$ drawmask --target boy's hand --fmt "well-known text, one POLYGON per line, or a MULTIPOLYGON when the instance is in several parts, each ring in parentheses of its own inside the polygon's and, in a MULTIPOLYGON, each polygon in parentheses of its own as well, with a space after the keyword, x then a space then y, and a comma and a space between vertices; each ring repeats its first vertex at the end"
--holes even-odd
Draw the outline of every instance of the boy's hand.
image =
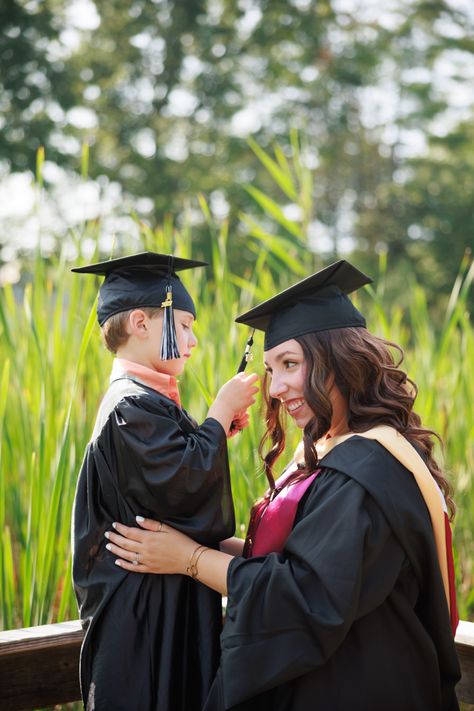
POLYGON ((214 402, 209 409, 208 416, 213 418, 220 422, 226 433, 230 432, 230 427, 233 420, 241 413, 246 411, 255 401, 255 397, 259 389, 256 385, 258 378, 258 374, 251 374, 239 373, 221 387, 214 402))
POLYGON ((249 415, 247 411, 243 412, 244 413, 239 413, 233 418, 230 429, 227 435, 228 439, 233 437, 248 426, 249 422, 249 415))
POLYGON ((215 399, 215 403, 223 403, 232 410, 232 414, 235 415, 245 410, 255 402, 255 397, 259 390, 256 384, 259 378, 256 373, 249 374, 239 373, 224 384, 220 389, 215 399))

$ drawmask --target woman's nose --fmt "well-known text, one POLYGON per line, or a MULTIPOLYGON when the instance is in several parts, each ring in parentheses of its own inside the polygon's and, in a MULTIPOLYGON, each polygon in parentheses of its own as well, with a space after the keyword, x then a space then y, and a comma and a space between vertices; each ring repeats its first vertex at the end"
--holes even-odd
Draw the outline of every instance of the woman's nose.
POLYGON ((279 399, 285 394, 287 390, 287 386, 282 379, 277 377, 278 376, 272 375, 271 381, 269 389, 269 393, 272 398, 279 399))

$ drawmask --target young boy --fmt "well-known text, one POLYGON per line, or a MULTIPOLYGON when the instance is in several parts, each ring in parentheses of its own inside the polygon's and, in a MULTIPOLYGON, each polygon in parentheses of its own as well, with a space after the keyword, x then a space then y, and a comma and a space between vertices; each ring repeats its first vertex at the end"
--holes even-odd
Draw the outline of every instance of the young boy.
POLYGON ((107 347, 116 354, 109 388, 100 406, 92 438, 87 447, 78 482, 73 513, 73 579, 85 635, 81 653, 80 673, 82 696, 87 711, 173 711, 201 709, 218 665, 221 622, 221 596, 193 580, 192 560, 188 576, 131 575, 118 567, 106 549, 107 539, 103 536, 115 520, 134 525, 136 515, 155 518, 173 525, 205 546, 217 548, 220 541, 233 535, 235 525, 228 464, 226 437, 247 424, 246 410, 254 401, 256 375, 234 377, 221 388, 203 423, 199 427, 181 406, 176 378, 181 373, 197 342, 192 328, 196 314, 193 301, 175 272, 205 264, 153 253, 144 253, 72 270, 79 272, 106 275, 99 295, 98 318, 107 347))

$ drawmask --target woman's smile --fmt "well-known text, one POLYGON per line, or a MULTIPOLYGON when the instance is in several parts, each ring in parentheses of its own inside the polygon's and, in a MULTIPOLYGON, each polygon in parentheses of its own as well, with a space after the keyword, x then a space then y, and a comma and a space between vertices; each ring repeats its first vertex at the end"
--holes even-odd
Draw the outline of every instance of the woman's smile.
POLYGON ((305 400, 301 398, 294 399, 286 400, 282 401, 287 410, 289 414, 293 415, 302 408, 305 404, 305 400))

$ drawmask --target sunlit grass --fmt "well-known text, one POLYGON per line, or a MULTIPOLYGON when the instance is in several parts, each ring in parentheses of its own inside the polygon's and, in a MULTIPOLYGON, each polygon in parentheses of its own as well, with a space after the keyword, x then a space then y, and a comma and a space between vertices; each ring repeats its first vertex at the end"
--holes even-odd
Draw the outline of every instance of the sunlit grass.
MULTIPOLYGON (((47 262, 39 257, 32 264, 24 266, 21 287, 0 287, 0 626, 4 629, 34 625, 78 617, 71 585, 70 519, 76 479, 98 406, 107 385, 112 358, 102 345, 94 315, 98 283, 93 276, 72 274, 64 254, 47 262)), ((241 275, 231 273, 227 253, 229 237, 226 224, 214 225, 204 197, 199 197, 200 207, 207 221, 212 247, 211 269, 184 273, 183 279, 195 298, 198 310, 197 333, 199 342, 180 384, 183 405, 197 419, 203 419, 217 389, 236 372, 248 334, 246 329, 233 323, 235 316, 320 267, 318 259, 307 251, 306 230, 313 214, 311 173, 301 164, 298 137, 293 134, 293 155, 289 161, 277 146, 273 158, 261 151, 256 144, 250 144, 285 198, 299 206, 299 220, 289 220, 277 204, 255 188, 247 188, 265 214, 265 227, 244 214, 241 221, 248 226, 248 237, 236 237, 257 256, 253 270, 241 275)), ((385 264, 382 259, 376 289, 357 295, 372 331, 404 346, 407 371, 420 387, 417 409, 426 425, 439 432, 446 443, 445 466, 453 482, 458 510, 455 529, 459 599, 463 619, 473 618, 474 608, 472 563, 474 502, 474 380, 471 373, 474 360, 474 330, 467 311, 467 296, 474 274, 467 263, 463 264, 443 323, 433 324, 422 289, 407 276, 411 307, 408 312, 384 299, 385 264)), ((251 503, 266 488, 257 451, 263 428, 258 406, 253 411, 249 427, 229 443, 238 533, 244 533, 251 503)), ((177 230, 169 219, 156 230, 141 224, 142 246, 146 249, 196 258, 189 226, 177 230)), ((98 241, 99 223, 90 223, 71 238, 80 249, 83 242, 98 241)), ((256 335, 252 368, 262 373, 262 338, 256 335)), ((297 430, 288 436, 288 450, 298 442, 297 430)), ((83 153, 83 174, 87 175, 87 153, 83 153)), ((43 157, 39 152, 39 177, 43 157)))
MULTIPOLYGON (((21 290, 4 285, 0 293, 0 526, 2 537, 0 569, 0 622, 5 629, 77 617, 70 581, 70 516, 76 478, 98 404, 107 384, 111 358, 102 345, 94 316, 97 283, 94 277, 73 275, 63 257, 48 264, 38 258, 31 268, 31 277, 21 290)), ((412 283, 413 305, 410 313, 401 313, 396 305, 382 305, 374 293, 361 295, 371 330, 401 343, 406 349, 406 367, 421 389, 417 408, 428 425, 441 433, 446 443, 445 462, 455 487, 458 510, 455 531, 461 611, 465 618, 472 614, 473 602, 468 595, 473 579, 471 559, 474 504, 473 476, 474 390, 471 367, 474 362, 474 331, 466 312, 465 302, 470 272, 440 328, 433 326, 421 289, 412 283)), ((198 305, 198 346, 181 383, 183 405, 198 419, 203 418, 213 395, 224 381, 233 375, 240 360, 247 335, 246 329, 233 323, 233 318, 255 301, 269 296, 278 288, 263 261, 243 280, 229 273, 226 257, 226 227, 214 233, 213 280, 202 269, 183 276, 198 305)), ((256 450, 263 429, 259 413, 255 408, 249 428, 229 443, 238 531, 244 531, 251 502, 266 488, 256 450)), ((144 232, 144 246, 159 251, 173 249, 182 256, 190 256, 190 238, 170 228, 144 232)), ((256 337, 254 368, 261 372, 262 338, 256 337)), ((282 285, 300 278, 287 269, 282 285)))

